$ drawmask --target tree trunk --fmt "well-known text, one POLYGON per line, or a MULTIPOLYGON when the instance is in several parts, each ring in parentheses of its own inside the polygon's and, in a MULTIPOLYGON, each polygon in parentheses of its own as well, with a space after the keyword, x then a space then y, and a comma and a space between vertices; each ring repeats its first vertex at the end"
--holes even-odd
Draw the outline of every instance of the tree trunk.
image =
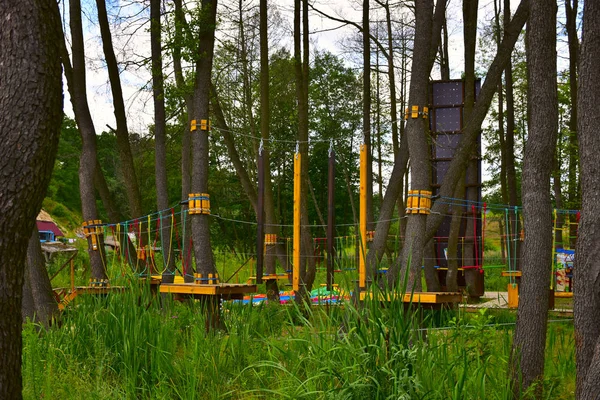
MULTIPOLYGON (((200 126, 202 120, 209 121, 209 98, 215 35, 217 0, 202 0, 202 11, 203 23, 199 29, 199 43, 196 55, 197 59, 196 64, 193 109, 193 119, 197 119, 198 131, 191 131, 192 139, 192 149, 194 157, 192 171, 192 189, 194 193, 208 193, 209 153, 208 129, 204 130, 200 126)), ((210 273, 216 272, 210 240, 209 215, 205 214, 195 214, 191 216, 193 242, 196 265, 196 271, 206 277, 210 273)))
POLYGON ((597 95, 600 91, 600 2, 586 1, 583 7, 583 32, 580 57, 578 93, 578 126, 580 163, 581 167, 582 205, 574 271, 574 305, 576 357, 576 398, 580 400, 596 399, 600 389, 600 292, 598 288, 598 278, 600 274, 600 248, 597 241, 600 236, 600 167, 600 136, 598 132, 600 117, 597 95))
POLYGON ((558 105, 556 79, 556 4, 550 6, 545 0, 531 0, 530 5, 530 16, 527 26, 526 46, 528 70, 528 97, 529 111, 528 136, 525 148, 523 174, 523 209, 525 232, 523 262, 523 275, 521 282, 517 320, 511 355, 511 379, 515 398, 520 398, 522 393, 534 382, 540 382, 536 389, 536 398, 542 398, 549 289, 552 260, 552 208, 550 198, 550 182, 553 160, 548 154, 554 154, 558 124, 558 105))
MULTIPOLYGON (((424 106, 428 106, 428 96, 427 92, 429 73, 427 66, 429 65, 432 37, 433 0, 423 0, 415 3, 415 36, 409 102, 409 108, 417 106, 421 112, 424 106)), ((408 268, 408 275, 407 290, 421 291, 421 269, 425 242, 424 237, 426 214, 409 214, 405 242, 395 267, 389 270, 388 275, 389 284, 393 286, 398 278, 398 266, 402 267, 401 277, 405 276, 404 271, 408 268)), ((431 176, 430 171, 429 148, 426 135, 428 131, 428 121, 420 113, 417 118, 409 118, 406 127, 406 132, 411 160, 411 189, 416 190, 429 190, 431 176)))
MULTIPOLYGON (((268 43, 268 13, 267 0, 260 0, 260 31, 259 35, 260 47, 260 96, 261 136, 264 140, 268 140, 270 136, 270 113, 269 104, 270 100, 269 85, 269 66, 268 43)), ((265 185, 265 212, 266 222, 265 233, 278 235, 280 232, 277 222, 274 197, 271 176, 270 153, 268 147, 264 151, 265 185)), ((285 247, 279 243, 275 245, 267 245, 265 259, 265 269, 268 274, 276 274, 276 263, 277 255, 282 251, 285 256, 285 247)), ((277 280, 266 281, 266 287, 267 293, 271 299, 276 300, 279 296, 279 290, 277 280)), ((280 258, 285 269, 287 270, 287 256, 280 258)))
POLYGON ((54 297, 51 284, 46 267, 45 259, 41 247, 37 226, 35 225, 28 244, 24 275, 23 295, 24 299, 29 298, 28 302, 24 301, 22 309, 23 319, 24 323, 28 319, 45 327, 49 326, 58 314, 58 305, 54 297))
POLYGON ((115 56, 108 19, 105 0, 96 0, 98 12, 98 19, 107 69, 111 86, 115 117, 117 126, 116 131, 116 136, 121 164, 121 171, 123 175, 126 192, 130 210, 130 216, 133 218, 141 217, 143 213, 141 201, 141 196, 129 141, 129 136, 124 102, 117 61, 115 56))
MULTIPOLYGON (((182 115, 180 118, 184 126, 184 131, 182 136, 181 165, 182 180, 181 185, 181 199, 187 200, 191 192, 192 182, 192 135, 190 129, 192 119, 194 114, 193 109, 193 94, 189 89, 186 83, 181 63, 181 49, 184 42, 184 33, 183 29, 187 26, 182 4, 182 0, 173 0, 175 10, 174 14, 175 26, 173 50, 172 49, 173 68, 177 89, 183 93, 184 102, 187 118, 182 115)), ((182 263, 182 271, 186 280, 191 282, 191 277, 186 274, 188 269, 191 265, 191 251, 181 255, 182 263)), ((181 232, 181 241, 191 248, 191 230, 188 223, 181 232)), ((182 213, 186 213, 188 208, 186 202, 182 206, 182 213)))
POLYGON ((380 2, 380 4, 384 7, 386 14, 387 39, 388 51, 388 75, 390 95, 390 110, 392 122, 391 121, 392 129, 392 144, 394 157, 399 152, 399 132, 398 127, 399 123, 398 119, 396 91, 396 83, 394 57, 393 31, 389 1, 384 4, 380 2))
POLYGON ((160 219, 161 241, 163 264, 163 282, 171 284, 174 280, 175 267, 174 242, 170 213, 163 214, 169 207, 167 174, 166 165, 166 126, 164 81, 162 68, 161 23, 161 0, 151 0, 150 6, 152 75, 154 108, 155 160, 155 178, 157 198, 157 208, 161 212, 160 219))
MULTIPOLYGON (((392 172, 380 208, 376 230, 367 257, 368 274, 373 274, 385 251, 390 226, 394 208, 398 204, 399 229, 398 234, 402 236, 406 226, 403 219, 405 213, 403 197, 405 197, 403 191, 408 187, 404 183, 403 178, 407 177, 409 150, 405 125, 402 121, 399 128, 400 140, 398 150, 395 154, 392 172)), ((446 0, 437 0, 431 36, 433 46, 437 46, 446 8, 446 0)), ((406 38, 402 38, 403 49, 401 102, 403 106, 405 101, 406 61, 406 38)), ((435 61, 436 51, 430 51, 427 69, 428 75, 435 61)), ((427 269, 427 281, 433 282, 437 280, 437 276, 430 275, 431 271, 427 269)), ((394 52, 390 51, 387 56, 392 56, 394 52)), ((388 24, 388 35, 391 29, 388 24)))
MULTIPOLYGON (((439 48, 440 50, 440 64, 441 80, 450 80, 449 56, 448 45, 448 41, 447 18, 444 12, 444 18, 442 26, 442 35, 439 48)), ((463 3, 463 6, 467 3, 463 3)))
MULTIPOLYGON (((76 122, 82 137, 82 150, 80 158, 79 174, 82 215, 85 221, 92 221, 98 219, 94 186, 95 170, 97 164, 96 141, 96 135, 87 100, 84 44, 81 14, 81 4, 79 0, 74 0, 69 3, 70 24, 72 43, 72 53, 73 63, 72 68, 67 54, 66 45, 62 47, 62 59, 76 122)), ((105 257, 103 245, 98 245, 95 251, 91 234, 88 238, 88 252, 90 259, 91 278, 98 280, 107 280, 106 269, 104 263, 105 257)))
MULTIPOLYGON (((362 21, 363 57, 363 142, 366 146, 367 155, 366 172, 367 179, 366 186, 367 218, 367 230, 372 230, 374 218, 373 209, 373 164, 371 132, 371 122, 370 118, 371 110, 371 56, 370 41, 369 0, 363 0, 363 17, 362 21)), ((305 53, 305 58, 309 55, 305 53)))
MULTIPOLYGON (((519 203, 517 188, 517 180, 515 162, 515 151, 514 147, 515 137, 515 114, 514 103, 512 62, 510 58, 505 69, 506 101, 506 136, 504 153, 506 158, 506 170, 508 198, 511 209, 509 223, 509 232, 514 232, 518 234, 520 231, 520 222, 518 217, 513 210, 519 203)), ((504 30, 507 31, 511 15, 510 0, 504 0, 504 30)), ((515 264, 519 270, 520 266, 521 243, 518 237, 514 237, 516 250, 513 255, 515 264)), ((508 237, 509 243, 511 239, 508 237)))
POLYGON ((21 365, 22 343, 21 310, 24 266, 27 246, 50 179, 56 153, 62 120, 62 85, 60 59, 60 18, 57 3, 51 0, 7 0, 0 3, 0 13, 3 17, 3 22, 0 26, 0 92, 0 140, 0 200, 0 228, 3 234, 0 243, 0 336, 0 399, 22 399, 21 365))
MULTIPOLYGON (((458 275, 459 261, 464 261, 463 260, 465 256, 463 247, 462 259, 459 259, 459 254, 458 250, 459 246, 459 242, 460 230, 463 219, 463 214, 465 210, 465 206, 458 204, 454 204, 451 211, 452 215, 450 223, 450 227, 447 248, 447 260, 448 268, 446 278, 446 287, 449 292, 458 292, 458 275)), ((453 198, 460 199, 464 198, 465 194, 464 173, 456 187, 453 198)), ((464 265, 462 262, 459 264, 464 265)))
MULTIPOLYGON (((578 172, 579 168, 577 153, 578 142, 577 133, 577 73, 579 42, 577 30, 578 6, 578 0, 565 0, 566 28, 568 37, 569 59, 569 84, 571 97, 569 126, 568 155, 568 185, 567 189, 569 196, 569 209, 579 209, 581 202, 580 185, 578 172)), ((569 225, 569 238, 570 248, 575 248, 577 236, 577 222, 574 214, 569 225)))
MULTIPOLYGON (((469 119, 464 126, 462 139, 441 185, 439 193, 443 197, 451 197, 464 169, 469 161, 473 146, 476 145, 482 122, 485 118, 504 69, 509 59, 513 48, 529 15, 529 5, 527 0, 522 0, 514 16, 505 32, 505 36, 489 69, 485 80, 479 93, 478 100, 472 111, 469 119)), ((432 212, 427 219, 426 238, 432 238, 449 207, 441 202, 434 202, 432 212)))
MULTIPOLYGON (((463 34, 465 46, 464 54, 465 58, 464 100, 463 117, 465 121, 469 119, 475 103, 475 57, 476 49, 478 0, 464 0, 463 5, 463 11, 464 29, 463 34)), ((477 237, 476 226, 481 225, 468 222, 465 231, 465 245, 463 251, 463 266, 471 267, 464 270, 465 279, 468 293, 470 297, 477 297, 483 294, 479 291, 477 282, 481 279, 481 272, 478 268, 474 268, 477 264, 475 255, 477 251, 477 237)), ((465 174, 465 197, 471 206, 480 200, 479 160, 481 156, 477 150, 471 154, 465 174)), ((471 214, 474 219, 476 216, 471 214)))

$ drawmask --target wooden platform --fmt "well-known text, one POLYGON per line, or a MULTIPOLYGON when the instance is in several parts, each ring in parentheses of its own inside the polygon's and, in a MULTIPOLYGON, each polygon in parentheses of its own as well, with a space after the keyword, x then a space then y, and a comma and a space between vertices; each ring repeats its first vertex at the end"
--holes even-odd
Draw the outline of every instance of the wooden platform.
POLYGON ((558 298, 572 298, 573 296, 573 292, 554 292, 554 296, 558 298))
MULTIPOLYGON (((163 277, 159 274, 153 274, 149 276, 150 281, 150 285, 160 285, 162 282, 163 277)), ((184 279, 182 276, 176 275, 174 277, 174 283, 178 284, 180 283, 184 283, 184 279)), ((148 279, 147 275, 144 277, 139 278, 141 279, 148 279)))
MULTIPOLYGON (((462 293, 456 292, 417 292, 413 293, 405 293, 404 295, 395 293, 379 294, 381 301, 389 301, 400 300, 405 303, 422 304, 429 304, 448 305, 462 302, 463 298, 462 293)), ((360 300, 364 300, 367 298, 373 298, 373 292, 360 292, 360 300)))
POLYGON ((106 295, 112 293, 123 293, 127 288, 120 286, 78 286, 72 289, 70 288, 54 288, 53 291, 58 303, 59 310, 64 310, 68 304, 72 302, 78 295, 106 295))
POLYGON ((501 276, 506 277, 521 277, 522 275, 522 271, 502 271, 501 274, 501 276))
MULTIPOLYGON (((280 281, 279 280, 289 281, 289 280, 291 276, 290 274, 264 274, 262 278, 263 281, 274 280, 280 281)), ((257 277, 256 276, 252 276, 248 278, 247 283, 247 284, 251 284, 256 281, 257 277)))
POLYGON ((222 284, 207 284, 185 283, 176 283, 170 284, 164 283, 160 285, 160 293, 167 293, 181 295, 189 295, 196 298, 203 296, 219 296, 225 299, 242 299, 245 294, 257 292, 257 285, 220 283, 222 284))

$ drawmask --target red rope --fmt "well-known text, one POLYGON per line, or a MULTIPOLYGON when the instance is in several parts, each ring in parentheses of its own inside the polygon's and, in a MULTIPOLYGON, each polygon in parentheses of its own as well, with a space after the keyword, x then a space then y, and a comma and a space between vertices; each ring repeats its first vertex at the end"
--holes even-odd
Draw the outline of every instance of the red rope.
POLYGON ((486 213, 487 203, 484 202, 483 209, 483 222, 482 235, 481 233, 482 238, 481 243, 482 241, 481 248, 482 246, 481 259, 481 264, 480 273, 483 273, 484 257, 485 251, 484 253, 485 237, 485 231, 487 222, 486 221, 486 213))
POLYGON ((478 267, 480 266, 479 261, 479 255, 477 239, 477 221, 475 207, 474 205, 471 206, 472 210, 473 218, 474 232, 473 241, 474 239, 475 255, 475 266, 478 267))

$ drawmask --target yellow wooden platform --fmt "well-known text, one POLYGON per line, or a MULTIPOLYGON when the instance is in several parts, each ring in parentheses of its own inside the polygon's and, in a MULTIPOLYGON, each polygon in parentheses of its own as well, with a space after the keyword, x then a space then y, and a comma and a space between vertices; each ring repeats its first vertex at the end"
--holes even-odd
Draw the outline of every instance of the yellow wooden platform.
MULTIPOLYGON (((262 276, 263 281, 272 280, 278 280, 276 281, 283 280, 288 281, 290 278, 290 274, 266 274, 262 276)), ((256 281, 257 277, 256 276, 252 276, 247 279, 247 284, 251 284, 256 281)))
POLYGON ((554 292, 554 296, 560 298, 572 298, 573 296, 573 292, 554 292))
POLYGON ((522 275, 522 271, 502 271, 501 274, 504 277, 521 277, 522 275))
MULTIPOLYGON (((162 282, 162 275, 158 274, 154 274, 150 276, 150 284, 153 285, 160 285, 162 282)), ((180 283, 184 283, 184 279, 183 277, 179 275, 175 275, 174 278, 174 283, 178 284, 180 283)), ((144 277, 140 279, 147 279, 144 277)))
MULTIPOLYGON (((383 301, 387 301, 400 300, 405 303, 426 304, 453 304, 462 302, 463 298, 462 293, 456 292, 417 292, 413 293, 407 293, 403 294, 397 293, 379 293, 379 298, 383 301)), ((364 300, 368 298, 373 299, 373 292, 360 292, 360 300, 364 300)))
POLYGON ((64 310, 78 295, 106 295, 110 293, 119 293, 124 292, 127 288, 120 286, 78 286, 72 289, 70 288, 54 288, 53 290, 58 303, 59 310, 64 310))
POLYGON ((185 283, 178 283, 168 284, 164 283, 160 285, 160 292, 181 295, 190 295, 194 297, 199 296, 220 296, 227 299, 237 299, 242 298, 244 294, 253 293, 257 291, 257 285, 220 283, 222 284, 207 284, 185 283))

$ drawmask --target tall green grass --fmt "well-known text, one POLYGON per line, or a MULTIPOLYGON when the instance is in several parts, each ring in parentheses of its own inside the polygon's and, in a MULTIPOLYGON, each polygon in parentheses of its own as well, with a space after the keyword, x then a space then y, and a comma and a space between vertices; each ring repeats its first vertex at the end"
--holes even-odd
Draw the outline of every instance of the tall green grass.
MULTIPOLYGON (((24 330, 23 374, 25 398, 166 399, 276 398, 341 399, 508 399, 507 363, 512 337, 512 325, 497 325, 498 317, 483 312, 473 315, 455 311, 432 312, 410 308, 399 302, 382 303, 369 300, 356 305, 305 308, 300 304, 285 306, 266 304, 254 306, 228 302, 223 303, 223 318, 227 330, 206 333, 203 312, 198 302, 176 303, 160 296, 153 298, 147 285, 131 283, 132 289, 124 293, 100 297, 79 297, 63 315, 61 325, 43 331, 30 324, 24 330)), ((574 349, 572 325, 569 321, 549 324, 545 390, 546 398, 571 398, 574 385, 574 349)))

